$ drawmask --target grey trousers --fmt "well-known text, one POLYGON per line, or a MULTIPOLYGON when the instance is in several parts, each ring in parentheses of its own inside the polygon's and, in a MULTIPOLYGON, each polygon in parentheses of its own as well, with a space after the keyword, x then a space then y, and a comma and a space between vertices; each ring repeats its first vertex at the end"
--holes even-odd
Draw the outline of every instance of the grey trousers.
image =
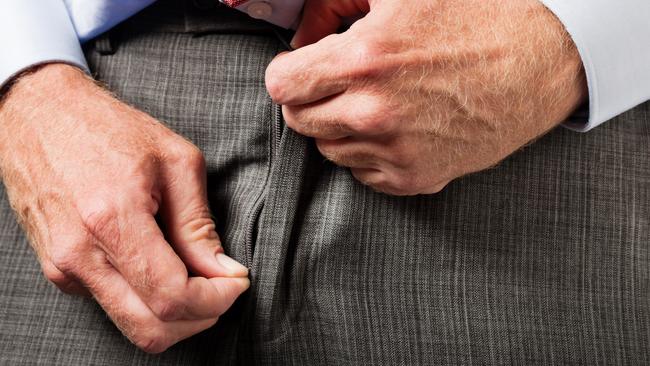
POLYGON ((650 365, 650 104, 643 105, 584 135, 559 128, 492 169, 457 180, 441 194, 407 198, 391 197, 373 192, 356 182, 347 169, 336 167, 319 155, 312 141, 285 128, 279 108, 268 99, 263 80, 266 65, 284 47, 270 28, 207 2, 190 3, 167 1, 147 10, 86 51, 95 75, 122 99, 152 114, 203 149, 208 165, 209 197, 227 252, 250 268, 252 287, 214 327, 156 356, 145 355, 125 340, 94 301, 62 295, 44 279, 2 191, 0 202, 0 365, 147 365, 304 364, 308 365, 521 364, 650 365))

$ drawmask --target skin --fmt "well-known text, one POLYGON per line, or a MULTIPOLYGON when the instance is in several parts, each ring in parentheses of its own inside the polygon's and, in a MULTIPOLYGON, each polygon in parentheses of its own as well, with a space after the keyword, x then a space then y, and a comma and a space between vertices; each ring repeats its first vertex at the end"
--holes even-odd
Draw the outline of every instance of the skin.
POLYGON ((64 292, 92 295, 124 334, 136 345, 147 352, 158 353, 179 341, 212 326, 249 285, 247 268, 224 255, 207 202, 205 166, 201 151, 151 117, 117 100, 77 69, 66 65, 50 64, 20 79, 12 88, 0 106, 0 170, 10 201, 34 248, 46 277, 64 292), (167 229, 164 236, 155 219, 156 214, 162 219, 167 229))
MULTIPOLYGON (((287 124, 298 132, 315 138, 321 154, 336 163, 350 168, 356 179, 380 191, 400 195, 438 192, 452 179, 490 167, 561 122, 586 99, 586 84, 579 55, 559 21, 536 0, 427 0, 406 2, 398 0, 307 0, 302 23, 293 42, 299 50, 278 56, 266 71, 267 87, 273 99, 282 105, 287 124), (366 15, 343 34, 334 34, 344 17, 366 15)), ((46 277, 65 292, 92 295, 127 337, 146 352, 156 353, 213 325, 249 285, 247 269, 224 255, 206 200, 205 163, 198 149, 151 117, 116 99, 75 68, 51 63, 18 80, 0 104, 0 171, 11 203, 36 252, 46 277), (154 218, 158 215, 166 225, 164 236, 154 218)))
POLYGON ((279 55, 268 68, 266 76, 267 88, 274 101, 282 105, 287 125, 297 132, 314 138, 321 153, 336 164, 347 167, 358 180, 379 191, 397 195, 429 194, 439 191, 456 178, 491 167, 518 149, 558 125, 586 100, 587 88, 580 58, 575 46, 559 21, 537 0, 432 0, 412 1, 390 0, 307 0, 302 21, 293 42, 296 51, 279 55), (344 17, 365 16, 345 32, 334 34, 344 17))

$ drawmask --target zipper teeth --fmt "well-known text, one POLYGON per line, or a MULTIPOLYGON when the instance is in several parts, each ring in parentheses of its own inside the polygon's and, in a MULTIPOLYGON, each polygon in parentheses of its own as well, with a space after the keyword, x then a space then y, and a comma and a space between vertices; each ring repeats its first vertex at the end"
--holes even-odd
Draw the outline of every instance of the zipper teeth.
POLYGON ((272 161, 279 150, 282 136, 283 123, 282 122, 282 107, 273 103, 272 108, 275 113, 272 113, 274 119, 271 128, 271 143, 269 145, 269 163, 265 185, 264 189, 257 199, 253 206, 248 226, 245 241, 246 239, 246 260, 248 261, 247 265, 250 269, 252 266, 254 250, 254 245, 258 222, 268 193, 268 187, 270 179, 272 161))
POLYGON ((274 108, 276 113, 275 116, 275 130, 274 128, 275 134, 275 152, 279 151, 279 149, 283 132, 283 123, 282 106, 274 104, 274 108))
POLYGON ((258 198, 254 206, 252 213, 250 217, 251 218, 248 227, 246 239, 246 253, 247 267, 251 269, 253 262, 253 253, 256 231, 257 224, 259 220, 260 214, 264 205, 264 192, 258 198))

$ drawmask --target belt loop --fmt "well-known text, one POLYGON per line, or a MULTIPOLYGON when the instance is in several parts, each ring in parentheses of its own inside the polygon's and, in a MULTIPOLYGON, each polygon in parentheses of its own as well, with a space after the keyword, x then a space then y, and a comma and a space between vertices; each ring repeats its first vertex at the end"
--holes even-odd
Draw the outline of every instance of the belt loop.
POLYGON ((114 35, 114 31, 109 31, 95 39, 95 50, 101 55, 113 55, 117 50, 117 43, 114 35))

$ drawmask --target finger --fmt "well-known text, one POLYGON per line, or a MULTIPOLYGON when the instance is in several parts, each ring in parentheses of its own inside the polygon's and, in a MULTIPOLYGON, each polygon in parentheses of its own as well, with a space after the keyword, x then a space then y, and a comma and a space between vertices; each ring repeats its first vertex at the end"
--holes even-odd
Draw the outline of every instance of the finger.
MULTIPOLYGON (((93 271, 84 276, 84 280, 98 302, 125 336, 140 348, 149 353, 159 353, 178 342, 210 327, 216 323, 218 316, 206 320, 177 321, 165 322, 157 318, 123 277, 108 263, 96 263, 93 271)), ((235 300, 231 298, 223 298, 223 303, 231 304, 235 300)))
POLYGON ((386 181, 386 174, 382 171, 378 169, 372 168, 351 168, 350 171, 354 178, 362 184, 368 186, 373 187, 380 185, 386 181))
POLYGON ((351 171, 352 175, 362 184, 370 187, 374 190, 378 192, 396 196, 404 196, 413 195, 417 193, 410 190, 410 186, 408 181, 404 181, 402 177, 396 177, 387 170, 372 169, 364 168, 353 168, 351 171))
POLYGON ((288 127, 303 135, 320 139, 335 140, 350 136, 363 137, 375 137, 390 134, 396 132, 399 123, 397 119, 393 117, 394 109, 374 96, 360 93, 352 93, 348 92, 321 100, 317 102, 303 105, 291 106, 283 106, 283 115, 288 127))
POLYGON ((383 193, 396 196, 411 196, 421 194, 431 194, 440 192, 451 182, 445 179, 433 184, 425 184, 419 180, 420 178, 398 169, 393 169, 389 167, 380 169, 364 168, 351 168, 352 175, 361 183, 368 186, 377 191, 383 193))
POLYGON ((317 147, 323 156, 337 165, 345 167, 376 170, 380 170, 382 164, 378 153, 368 143, 356 141, 350 138, 335 140, 324 140, 322 139, 316 140, 317 147))
MULTIPOLYGON (((194 319, 202 319, 211 318, 221 313, 222 295, 219 288, 215 287, 213 283, 204 277, 189 277, 185 266, 164 239, 153 218, 149 216, 143 216, 141 220, 135 219, 133 228, 150 228, 150 233, 137 238, 137 232, 130 231, 129 234, 141 243, 151 242, 150 250, 139 251, 134 260, 119 269, 121 273, 123 269, 130 275, 125 276, 130 283, 135 283, 144 300, 161 320, 194 319), (138 283, 137 279, 143 277, 149 280, 138 283), (141 258, 136 257, 141 253, 141 258)), ((225 282, 240 294, 247 289, 249 284, 248 277, 232 277, 229 282, 225 282)), ((142 229, 138 231, 144 233, 142 229)))
POLYGON ((304 7, 301 22, 291 43, 291 46, 296 49, 316 42, 321 39, 337 31, 341 24, 343 18, 359 16, 369 11, 369 5, 367 0, 343 1, 327 1, 318 0, 314 1, 308 1, 304 7))
POLYGON ((451 182, 451 180, 446 180, 442 182, 435 184, 432 186, 422 190, 421 194, 434 194, 439 193, 445 189, 451 182))
POLYGON ((55 266, 46 250, 42 246, 32 245, 38 258, 44 277, 50 282, 63 292, 70 295, 89 297, 90 295, 89 291, 73 277, 65 274, 55 266))
POLYGON ((60 290, 66 294, 79 296, 90 297, 91 295, 89 291, 80 283, 76 279, 65 274, 53 265, 49 259, 45 260, 41 260, 41 266, 44 276, 60 290))
POLYGON ((238 277, 233 278, 227 277, 216 277, 208 280, 216 290, 220 299, 219 303, 215 306, 215 312, 219 314, 225 313, 239 296, 249 288, 250 284, 250 280, 244 276, 244 278, 238 277))
POLYGON ((397 175, 389 169, 377 169, 353 168, 351 171, 352 175, 361 183, 370 187, 376 191, 390 195, 403 196, 413 195, 419 193, 412 190, 412 181, 406 177, 397 175))
MULTIPOLYGON (((385 24, 381 12, 371 12, 345 32, 340 34, 332 34, 312 44, 299 48, 292 52, 280 54, 269 65, 266 72, 266 85, 271 97, 278 105, 297 105, 311 103, 327 97, 341 93, 351 87, 375 77, 381 76, 379 61, 385 56, 382 46, 378 45, 375 39, 377 24, 385 24)), ((355 0, 359 5, 346 5, 364 11, 370 9, 369 3, 380 3, 377 1, 355 0)), ((320 34, 328 33, 333 27, 328 25, 320 34)), ((325 4, 321 8, 334 9, 338 6, 325 4)), ((326 23, 333 17, 330 15, 318 24, 326 23)), ((299 34, 307 34, 309 30, 301 30, 299 34)), ((307 27, 306 19, 303 26, 307 27)), ((350 14, 357 14, 353 10, 350 14)))
POLYGON ((323 98, 343 92, 355 82, 351 77, 349 55, 340 49, 348 47, 343 43, 347 40, 347 35, 336 35, 328 36, 315 44, 298 49, 294 51, 278 55, 268 66, 265 79, 267 89, 274 102, 283 105, 299 105, 314 102, 323 98))
MULTIPOLYGON (((153 217, 148 213, 137 213, 129 212, 120 214, 117 218, 98 225, 103 230, 98 230, 92 235, 98 241, 94 244, 105 252, 109 261, 120 273, 159 319, 164 321, 209 319, 217 316, 221 300, 219 292, 205 277, 189 277, 186 267, 167 242, 153 217)), ((241 293, 247 288, 249 281, 245 278, 239 278, 241 293)))
POLYGON ((207 278, 218 277, 245 277, 249 274, 247 268, 224 254, 208 204, 206 186, 206 173, 204 159, 200 157, 190 158, 189 163, 181 164, 170 164, 165 173, 165 182, 169 182, 162 187, 162 198, 161 213, 170 242, 178 255, 193 273, 207 278))

